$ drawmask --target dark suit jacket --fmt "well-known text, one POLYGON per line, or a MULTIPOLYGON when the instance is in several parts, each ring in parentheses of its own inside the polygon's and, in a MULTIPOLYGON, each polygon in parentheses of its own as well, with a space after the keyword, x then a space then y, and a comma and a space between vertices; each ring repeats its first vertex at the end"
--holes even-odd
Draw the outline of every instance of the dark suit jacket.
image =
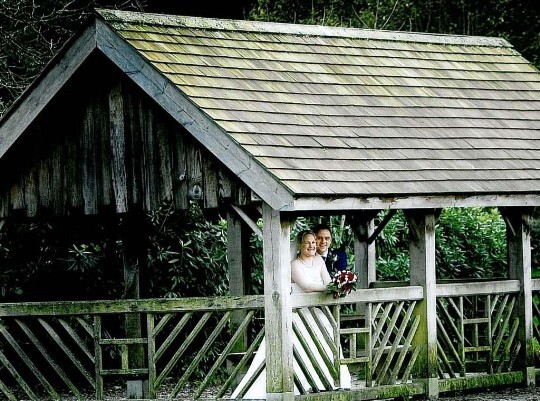
POLYGON ((345 252, 339 249, 330 248, 328 252, 327 257, 325 261, 326 266, 328 271, 331 276, 337 271, 341 271, 346 270, 347 266, 347 257, 345 252))

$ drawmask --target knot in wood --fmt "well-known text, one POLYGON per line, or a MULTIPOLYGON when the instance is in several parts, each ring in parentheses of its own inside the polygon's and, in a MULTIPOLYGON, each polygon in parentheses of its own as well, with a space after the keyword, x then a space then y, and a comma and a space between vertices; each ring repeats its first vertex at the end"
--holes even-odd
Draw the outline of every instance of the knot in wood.
POLYGON ((189 190, 189 195, 192 200, 198 200, 202 199, 203 195, 203 192, 201 186, 197 184, 194 184, 189 190))

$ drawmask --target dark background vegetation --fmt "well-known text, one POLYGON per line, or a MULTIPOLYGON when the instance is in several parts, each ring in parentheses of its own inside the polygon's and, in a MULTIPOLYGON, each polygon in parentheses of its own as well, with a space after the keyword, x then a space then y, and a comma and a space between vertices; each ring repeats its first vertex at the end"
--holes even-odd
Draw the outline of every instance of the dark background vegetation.
MULTIPOLYGON (((87 0, 0 0, 0 116, 34 79, 67 39, 81 29, 94 8, 111 8, 182 15, 357 27, 361 28, 504 37, 521 53, 536 65, 540 65, 540 12, 534 0, 439 0, 257 0, 206 1, 128 0, 91 1, 87 0)), ((0 231, 0 302, 27 300, 72 299, 103 299, 123 297, 121 247, 118 216, 111 216, 25 221, 8 220, 0 231)), ((147 257, 142 270, 142 296, 147 297, 171 297, 227 294, 226 231, 225 216, 206 218, 195 203, 188 211, 174 211, 166 204, 146 217, 147 257)), ((496 209, 469 209, 447 209, 442 212, 437 229, 437 273, 440 278, 506 277, 506 252, 504 223, 496 209)), ((406 280, 408 276, 407 223, 399 212, 390 222, 377 241, 377 266, 379 278, 383 280, 406 280)), ((333 227, 336 243, 347 251, 352 266, 352 230, 343 216, 300 218, 293 233, 322 220, 329 222, 333 227)), ((250 291, 256 294, 262 292, 262 265, 261 242, 252 235, 250 265, 252 285, 250 291)), ((538 246, 536 222, 533 227, 533 249, 538 246)), ((538 256, 533 251, 533 269, 538 265, 538 256)))

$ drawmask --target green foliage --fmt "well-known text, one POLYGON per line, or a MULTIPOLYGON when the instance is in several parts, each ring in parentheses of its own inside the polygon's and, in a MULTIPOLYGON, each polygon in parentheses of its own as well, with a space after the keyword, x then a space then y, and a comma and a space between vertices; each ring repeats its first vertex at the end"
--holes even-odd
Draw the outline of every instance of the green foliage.
POLYGON ((186 211, 173 210, 170 204, 164 204, 157 210, 149 214, 149 219, 152 229, 149 236, 150 242, 148 253, 148 261, 149 275, 151 286, 149 296, 156 297, 173 297, 226 295, 228 291, 228 279, 227 254, 226 221, 219 216, 212 221, 206 219, 197 203, 192 203, 190 208, 186 211))
POLYGON ((98 267, 103 257, 101 246, 91 243, 89 244, 72 244, 68 250, 70 257, 66 261, 69 265, 68 270, 76 270, 80 272, 84 272, 88 270, 93 270, 98 267))
POLYGON ((540 278, 540 208, 535 208, 531 224, 531 253, 532 275, 533 278, 540 278))
MULTIPOLYGON (((118 221, 109 217, 104 219, 69 219, 46 222, 6 224, 0 234, 0 295, 3 301, 62 299, 98 299, 121 298, 123 290, 122 244, 117 239, 118 221)), ((164 204, 146 217, 150 226, 146 248, 142 253, 147 255, 148 267, 142 271, 142 297, 220 296, 228 294, 227 234, 226 220, 219 216, 205 216, 195 202, 187 211, 175 211, 170 204, 164 204)), ((442 210, 436 229, 436 261, 438 278, 477 278, 506 277, 506 248, 505 225, 497 210, 488 208, 455 208, 442 210)), ((376 240, 378 280, 409 280, 409 264, 408 245, 409 229, 403 213, 399 210, 388 223, 376 240)), ((291 242, 295 239, 297 233, 323 221, 331 225, 334 238, 333 246, 343 248, 349 257, 349 265, 354 266, 352 227, 340 215, 324 217, 298 217, 291 233, 291 242)), ((249 238, 250 248, 247 268, 251 275, 250 294, 263 294, 262 242, 254 233, 249 238)), ((533 268, 538 265, 538 223, 534 218, 532 228, 533 268)), ((377 218, 379 222, 385 217, 382 212, 377 218)))
POLYGON ((96 219, 79 219, 74 218, 46 221, 22 222, 11 221, 4 226, 0 236, 0 294, 2 301, 34 301, 56 299, 104 299, 118 297, 121 292, 121 266, 115 243, 110 238, 109 232, 114 231, 110 226, 96 219))
POLYGON ((436 232, 436 253, 437 273, 439 278, 483 278, 506 277, 506 231, 505 224, 497 209, 485 208, 469 208, 459 209, 454 208, 442 210, 436 232))
MULTIPOLYGON (((261 239, 256 234, 251 234, 249 246, 250 246, 249 259, 250 264, 249 268, 250 274, 250 289, 249 293, 259 295, 264 293, 264 282, 263 259, 263 244, 261 239)), ((262 221, 260 218, 257 223, 260 228, 262 228, 262 221)))
MULTIPOLYGON (((506 235, 505 225, 497 209, 485 208, 449 208, 442 211, 437 224, 435 233, 436 239, 436 255, 437 277, 441 279, 506 277, 506 235)), ((409 279, 408 228, 404 215, 400 210, 390 221, 377 239, 377 272, 379 280, 396 280, 401 281, 409 279)))
MULTIPOLYGON (((409 230, 404 216, 402 211, 398 211, 387 224, 376 240, 376 244, 377 260, 376 264, 377 268, 377 279, 383 281, 401 281, 409 279, 409 266, 408 243, 409 230)), ((378 220, 382 221, 388 212, 379 214, 378 220)))

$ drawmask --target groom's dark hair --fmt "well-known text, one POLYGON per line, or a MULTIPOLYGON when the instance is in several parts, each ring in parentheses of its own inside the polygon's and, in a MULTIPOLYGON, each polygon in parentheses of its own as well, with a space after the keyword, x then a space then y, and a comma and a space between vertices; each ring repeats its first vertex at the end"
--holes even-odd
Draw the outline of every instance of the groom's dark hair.
POLYGON ((320 223, 322 224, 316 224, 318 225, 314 226, 313 231, 316 235, 319 232, 317 231, 324 230, 322 229, 330 231, 331 234, 333 232, 328 224, 320 223))

